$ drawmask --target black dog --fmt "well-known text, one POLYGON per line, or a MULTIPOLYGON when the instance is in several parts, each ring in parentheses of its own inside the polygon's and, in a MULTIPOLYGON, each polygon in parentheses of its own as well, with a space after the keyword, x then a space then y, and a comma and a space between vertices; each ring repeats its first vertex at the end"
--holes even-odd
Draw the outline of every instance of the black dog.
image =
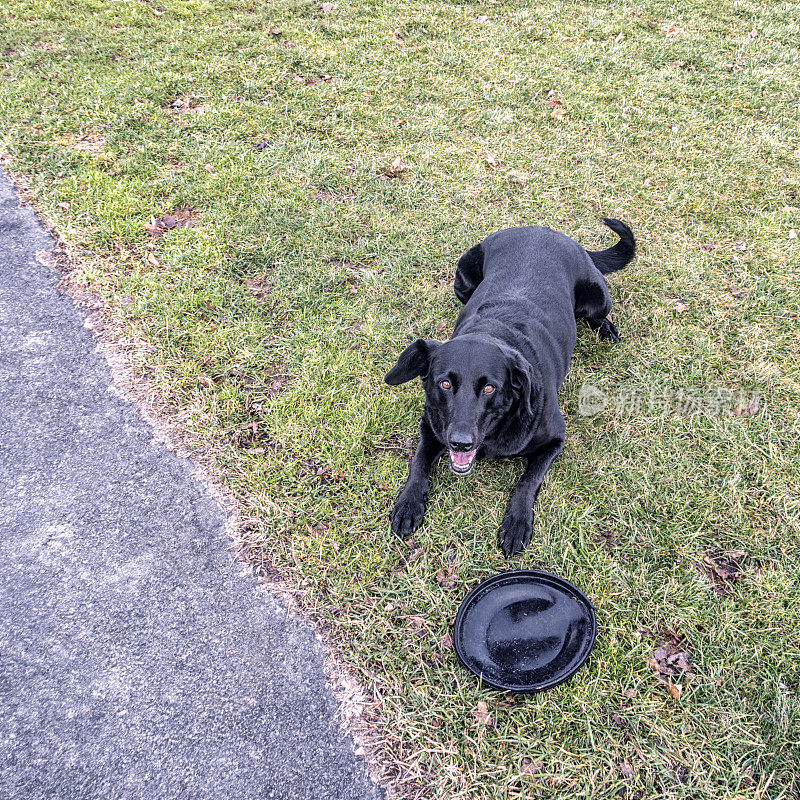
POLYGON ((522 550, 530 541, 532 530, 532 508, 543 479, 564 445, 565 422, 558 405, 557 392, 567 373, 576 338, 576 318, 584 319, 603 341, 618 342, 621 336, 608 318, 612 305, 604 275, 622 269, 635 255, 635 241, 631 230, 618 220, 604 218, 603 222, 620 236, 620 242, 605 250, 591 253, 565 235, 543 227, 510 228, 490 235, 459 258, 454 283, 455 294, 464 305, 449 342, 418 339, 404 350, 384 380, 394 386, 422 376, 427 401, 420 426, 421 439, 410 467, 408 480, 391 513, 392 529, 404 539, 422 525, 432 464, 447 449, 453 473, 468 475, 477 459, 526 457, 526 468, 509 503, 498 537, 506 558, 522 550))

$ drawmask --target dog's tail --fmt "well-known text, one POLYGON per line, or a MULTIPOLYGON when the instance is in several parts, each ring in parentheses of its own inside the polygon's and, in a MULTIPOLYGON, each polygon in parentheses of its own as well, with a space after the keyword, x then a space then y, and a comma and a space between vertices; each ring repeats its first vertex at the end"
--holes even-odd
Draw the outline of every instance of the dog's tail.
POLYGON ((603 223, 618 235, 620 239, 614 246, 601 251, 587 251, 593 263, 602 274, 608 274, 622 269, 634 258, 636 247, 634 235, 628 226, 618 220, 610 218, 602 218, 603 223))

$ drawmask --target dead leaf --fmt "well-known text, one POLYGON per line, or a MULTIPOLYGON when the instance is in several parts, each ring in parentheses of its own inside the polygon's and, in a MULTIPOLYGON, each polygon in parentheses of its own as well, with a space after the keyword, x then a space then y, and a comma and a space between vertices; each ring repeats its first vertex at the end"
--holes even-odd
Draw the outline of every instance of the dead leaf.
POLYGON ((564 115, 564 110, 562 106, 558 106, 553 109, 550 115, 553 119, 557 120, 561 120, 564 115))
POLYGON ((485 701, 479 701, 475 709, 472 713, 473 717, 478 724, 488 727, 493 727, 493 721, 492 716, 488 709, 487 705, 485 701))
POLYGON ((741 298, 741 297, 745 296, 745 292, 731 285, 727 286, 727 291, 733 296, 737 298, 741 298))
POLYGON ((676 765, 673 769, 676 779, 680 784, 685 785, 688 783, 688 775, 690 771, 688 767, 681 765, 676 765))
POLYGON ((673 23, 667 26, 665 34, 666 38, 671 38, 677 36, 678 32, 677 28, 673 23))
POLYGON ((149 222, 145 224, 145 230, 149 232, 151 235, 158 236, 164 231, 158 226, 155 218, 151 217, 149 222))
POLYGON ((147 257, 147 262, 155 267, 160 267, 160 263, 151 251, 147 257))
POLYGON ((748 248, 748 245, 743 241, 739 241, 735 243, 734 247, 737 251, 742 252, 746 252, 748 248))
POLYGON ((440 642, 441 647, 448 649, 453 649, 453 643, 452 638, 449 632, 447 632, 441 637, 440 642))
POLYGON ((681 687, 674 683, 674 679, 680 677, 687 681, 695 676, 691 666, 689 653, 684 650, 681 638, 672 632, 668 632, 665 637, 669 640, 655 649, 652 656, 646 658, 646 662, 656 678, 662 683, 666 684, 668 692, 676 699, 680 699, 681 687))
POLYGON ((739 406, 732 412, 734 416, 749 417, 753 417, 759 408, 760 396, 754 392, 749 399, 746 405, 739 406))
POLYGON ((686 304, 681 301, 677 301, 674 307, 674 311, 679 314, 684 313, 690 309, 690 306, 686 304))
POLYGON ((486 15, 481 14, 476 17, 476 22, 480 23, 481 24, 485 24, 489 22, 490 20, 488 16, 486 15))
POLYGON ((540 771, 544 768, 544 763, 540 760, 535 761, 530 758, 526 757, 522 759, 521 766, 521 771, 522 775, 531 776, 540 771))
MULTIPOLYGON (((330 523, 326 521, 323 521, 312 527, 308 522, 306 525, 306 529, 309 534, 316 539, 321 539, 330 529, 330 523)), ((388 608, 385 610, 393 610, 388 608)))
POLYGON ((619 764, 619 770, 623 777, 628 778, 632 777, 634 773, 634 768, 626 761, 624 761, 619 764))
POLYGON ((419 558, 423 552, 422 548, 406 544, 410 549, 405 553, 401 553, 399 565, 394 569, 393 569, 391 574, 394 576, 401 574, 406 570, 407 566, 419 558))
POLYGON ((276 36, 280 36, 283 32, 280 28, 276 27, 270 27, 267 31, 269 35, 276 36))
POLYGON ((199 214, 190 206, 183 206, 178 208, 158 219, 152 216, 149 223, 144 226, 148 233, 155 237, 163 235, 167 231, 177 228, 192 228, 199 225, 200 219, 199 214))
POLYGON ((383 173, 390 177, 399 177, 410 169, 409 165, 404 160, 402 156, 397 156, 391 163, 389 167, 383 173))
POLYGON ((323 2, 320 6, 321 11, 324 13, 330 13, 334 11, 338 10, 338 5, 330 2, 323 2))
POLYGON ((320 76, 308 79, 304 82, 306 86, 316 86, 323 83, 331 83, 333 80, 332 76, 328 75, 320 75, 320 76))
POLYGON ((272 284, 268 282, 266 274, 259 277, 249 278, 243 279, 243 285, 254 295, 259 299, 263 299, 267 297, 271 294, 273 288, 272 284))
POLYGON ((748 558, 746 552, 740 551, 708 551, 696 565, 699 569, 709 580, 717 594, 722 595, 726 594, 734 583, 738 581, 748 565, 748 558))
POLYGON ((443 659, 442 655, 438 652, 434 651, 423 656, 424 662, 429 666, 433 668, 437 668, 443 663, 443 659))
POLYGON ((486 161, 489 166, 495 169, 502 166, 502 162, 496 156, 496 155, 490 152, 487 152, 485 158, 486 161))
POLYGON ((354 195, 334 192, 323 189, 314 193, 314 199, 320 202, 341 202, 345 203, 354 200, 354 195))
POLYGON ((398 42, 402 42, 406 39, 405 38, 402 34, 397 31, 392 31, 389 35, 390 38, 398 42))
POLYGON ((625 689, 624 695, 628 698, 634 698, 636 697, 638 693, 636 689, 631 688, 626 690, 625 689))
POLYGON ((686 652, 680 652, 667 658, 667 663, 671 666, 673 666, 684 672, 690 671, 690 665, 688 660, 688 656, 686 652))
POLYGON ((86 153, 94 157, 98 157, 102 153, 105 143, 104 138, 96 133, 92 132, 85 135, 72 144, 73 149, 79 152, 86 153))
POLYGON ((733 63, 729 63, 724 66, 729 70, 733 72, 737 72, 742 71, 743 67, 740 65, 733 63))
POLYGON ((190 95, 185 98, 177 98, 169 103, 167 106, 173 113, 168 115, 171 119, 173 114, 201 114, 205 113, 211 109, 210 104, 199 102, 200 97, 194 95, 190 95))
POLYGON ((675 647, 679 647, 682 643, 684 638, 680 632, 668 629, 664 632, 663 636, 667 643, 675 647))
POLYGON ((702 249, 706 251, 711 251, 715 249, 717 247, 716 243, 710 242, 711 243, 706 243, 702 245, 702 249))
POLYGON ((457 582, 457 578, 453 565, 448 565, 447 567, 441 569, 437 572, 435 577, 440 586, 447 589, 453 588, 457 582))

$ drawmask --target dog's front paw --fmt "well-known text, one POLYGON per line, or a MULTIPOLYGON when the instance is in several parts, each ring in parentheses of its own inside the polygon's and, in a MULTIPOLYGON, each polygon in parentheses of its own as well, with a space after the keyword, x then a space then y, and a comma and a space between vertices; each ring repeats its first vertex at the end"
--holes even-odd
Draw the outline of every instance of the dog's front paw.
POLYGON ((616 326, 610 319, 605 318, 598 329, 598 336, 601 341, 606 341, 610 343, 619 343, 622 339, 622 338, 616 326))
POLYGON ((400 496, 393 507, 390 517, 392 530, 397 535, 404 539, 416 531, 423 522, 427 499, 425 495, 412 493, 408 494, 404 492, 400 496))
POLYGON ((519 511, 509 509, 506 513, 498 535, 499 542, 506 559, 522 551, 530 541, 532 534, 532 514, 531 510, 519 511))

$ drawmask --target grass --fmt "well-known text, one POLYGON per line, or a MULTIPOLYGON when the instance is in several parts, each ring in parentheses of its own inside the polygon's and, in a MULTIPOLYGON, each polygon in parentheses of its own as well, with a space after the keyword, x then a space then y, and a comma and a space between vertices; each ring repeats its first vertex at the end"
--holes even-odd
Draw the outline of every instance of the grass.
POLYGON ((330 14, 306 1, 208 3, 196 0, 138 2, 3 0, 0 11, 2 145, 35 200, 80 257, 75 281, 100 294, 120 334, 140 342, 134 356, 165 410, 237 495, 249 519, 249 558, 270 565, 301 592, 305 607, 327 619, 331 641, 378 703, 385 772, 406 795, 445 798, 787 798, 797 796, 800 770, 800 651, 799 254, 800 204, 798 131, 800 7, 785 2, 443 3, 342 0, 330 14), (438 469, 425 526, 407 547, 389 536, 387 512, 404 479, 422 400, 418 384, 392 390, 381 383, 397 352, 415 336, 446 338, 459 308, 450 288, 456 257, 489 232, 512 224, 548 224, 597 249, 612 241, 597 223, 601 213, 628 221, 641 243, 638 261, 611 281, 622 346, 605 347, 583 330, 562 396, 569 438, 537 502, 533 543, 508 566, 494 538, 519 464, 484 464, 461 482, 438 469), (479 687, 441 641, 467 588, 506 567, 542 567, 575 581, 596 604, 601 632, 591 662, 569 683, 543 695, 513 699, 479 687), (668 414, 647 405, 581 417, 577 397, 586 382, 611 395, 727 390, 760 393, 755 414, 668 414), (647 665, 658 644, 676 635, 692 659, 694 678, 676 677, 683 695, 676 701, 647 665), (721 596, 697 565, 709 551, 746 551, 747 567, 721 596), (178 209, 197 223, 152 234, 144 227, 178 209), (454 568, 456 587, 443 589, 434 576, 447 564, 454 568), (493 718, 489 727, 472 713, 482 700, 493 718), (386 173, 398 155, 409 168, 392 178, 386 173))

